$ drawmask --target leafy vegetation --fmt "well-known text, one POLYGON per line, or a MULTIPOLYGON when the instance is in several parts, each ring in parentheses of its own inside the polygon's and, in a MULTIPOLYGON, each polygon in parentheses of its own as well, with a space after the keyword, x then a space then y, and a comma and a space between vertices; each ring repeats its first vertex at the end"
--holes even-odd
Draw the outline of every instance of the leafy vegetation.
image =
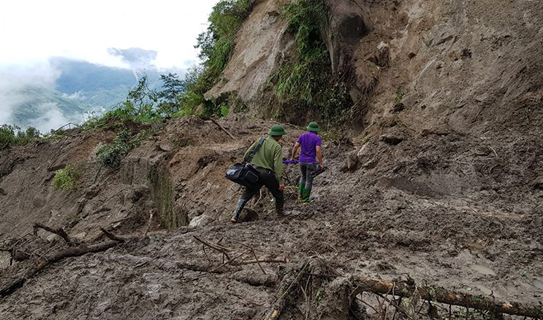
POLYGON ((275 94, 283 105, 294 105, 308 109, 316 109, 323 118, 330 121, 349 105, 350 101, 346 84, 344 80, 339 78, 332 73, 328 52, 321 35, 321 27, 327 23, 329 18, 329 9, 323 0, 300 0, 300 1, 286 5, 282 13, 282 17, 289 20, 288 31, 294 35, 297 46, 297 58, 287 61, 281 66, 280 70, 271 77, 269 82, 273 86, 275 94))
POLYGON ((0 150, 3 150, 13 146, 19 146, 24 145, 40 137, 40 133, 37 129, 32 127, 28 127, 24 132, 19 127, 10 125, 0 125, 0 150))
POLYGON ((53 182, 54 187, 58 190, 71 190, 75 189, 76 185, 77 175, 74 168, 70 164, 64 168, 57 170, 54 177, 53 182))
POLYGON ((398 89, 396 93, 396 100, 395 98, 396 103, 400 103, 403 99, 405 95, 405 93, 400 89, 398 89))
POLYGON ((117 135, 113 143, 102 147, 98 150, 97 155, 100 162, 105 166, 113 170, 117 170, 120 168, 122 159, 127 153, 138 145, 140 141, 131 142, 132 133, 125 129, 122 129, 117 135))
POLYGON ((182 95, 181 102, 180 115, 192 112, 200 105, 204 104, 204 113, 208 115, 224 115, 225 111, 221 106, 204 99, 204 94, 211 89, 213 85, 219 81, 222 72, 231 58, 235 44, 234 43, 235 37, 243 22, 247 18, 250 13, 251 6, 249 0, 221 0, 215 5, 209 18, 210 23, 206 31, 202 33, 198 36, 196 48, 200 48, 200 58, 203 62, 202 66, 193 68, 188 74, 185 79, 185 90, 182 95))

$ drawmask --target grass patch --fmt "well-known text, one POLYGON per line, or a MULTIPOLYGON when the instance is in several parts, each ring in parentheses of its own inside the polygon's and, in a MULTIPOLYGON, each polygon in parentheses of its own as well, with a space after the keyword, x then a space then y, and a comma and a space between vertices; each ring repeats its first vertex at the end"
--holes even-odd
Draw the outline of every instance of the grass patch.
POLYGON ((54 177, 53 182, 54 187, 58 190, 67 190, 67 191, 75 189, 76 185, 77 175, 73 166, 67 165, 65 168, 57 170, 54 177))

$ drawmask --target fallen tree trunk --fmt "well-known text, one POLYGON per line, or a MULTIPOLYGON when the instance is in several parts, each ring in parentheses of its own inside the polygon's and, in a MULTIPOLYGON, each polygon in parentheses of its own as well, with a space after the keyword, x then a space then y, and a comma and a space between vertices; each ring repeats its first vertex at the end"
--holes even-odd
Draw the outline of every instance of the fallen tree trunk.
POLYGON ((49 265, 65 258, 81 256, 87 253, 101 252, 113 247, 120 243, 119 241, 110 241, 108 242, 88 246, 84 245, 80 245, 76 247, 70 247, 59 251, 45 258, 40 260, 20 278, 16 279, 5 285, 0 286, 0 297, 4 297, 11 294, 19 288, 23 286, 26 281, 49 265))
POLYGON ((403 297, 411 297, 417 292, 423 300, 483 310, 486 310, 497 313, 501 313, 528 317, 536 319, 543 319, 543 305, 529 307, 516 302, 501 302, 485 297, 466 294, 450 291, 441 287, 429 286, 411 286, 403 282, 393 282, 363 278, 357 277, 355 281, 356 288, 353 297, 362 292, 368 292, 398 296, 403 297))

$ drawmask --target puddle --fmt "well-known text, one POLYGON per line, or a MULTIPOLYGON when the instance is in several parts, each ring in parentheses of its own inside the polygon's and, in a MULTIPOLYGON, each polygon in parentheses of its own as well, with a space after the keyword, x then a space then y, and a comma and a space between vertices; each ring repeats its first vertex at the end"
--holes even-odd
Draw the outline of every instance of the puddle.
POLYGON ((477 264, 469 266, 471 269, 484 275, 489 275, 496 276, 496 273, 491 269, 487 267, 480 265, 476 265, 477 264))
POLYGON ((534 279, 533 285, 540 290, 543 290, 543 281, 536 279, 535 281, 534 279))

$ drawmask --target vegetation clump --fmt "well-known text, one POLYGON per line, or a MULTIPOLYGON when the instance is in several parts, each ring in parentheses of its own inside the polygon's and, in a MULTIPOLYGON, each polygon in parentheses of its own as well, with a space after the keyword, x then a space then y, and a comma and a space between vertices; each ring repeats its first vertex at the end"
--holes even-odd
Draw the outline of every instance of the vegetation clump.
POLYGON ((293 59, 285 61, 278 71, 270 77, 269 82, 272 86, 275 94, 283 106, 294 105, 308 109, 317 110, 320 116, 325 120, 331 121, 335 117, 339 116, 351 104, 346 81, 332 72, 329 54, 321 34, 321 29, 328 24, 329 14, 329 9, 323 0, 301 0, 286 5, 282 12, 282 16, 289 21, 288 32, 294 35, 297 45, 296 50, 297 56, 293 59))
POLYGON ((40 137, 40 133, 37 129, 33 127, 29 127, 24 131, 19 128, 20 127, 9 125, 0 125, 0 150, 4 150, 9 148, 13 146, 20 146, 25 145, 30 142, 40 137))
POLYGON ((228 113, 224 109, 224 105, 217 105, 211 101, 204 100, 204 94, 208 91, 219 81, 222 72, 231 58, 235 45, 234 41, 236 35, 245 19, 249 16, 251 8, 251 4, 249 0, 221 0, 215 5, 209 18, 209 25, 206 31, 202 33, 198 36, 196 48, 200 49, 200 58, 203 62, 203 64, 190 70, 185 79, 185 90, 182 95, 181 100, 181 113, 193 112, 198 106, 203 105, 205 114, 210 115, 223 115, 228 113))
POLYGON ((139 141, 131 142, 132 133, 127 130, 123 128, 117 135, 112 144, 105 145, 100 148, 97 153, 98 158, 101 164, 113 170, 117 170, 120 169, 122 159, 125 155, 139 144, 139 141))
POLYGON ((77 175, 75 170, 72 165, 67 165, 65 168, 57 170, 54 177, 53 182, 54 187, 58 190, 71 190, 75 189, 76 185, 77 175))

